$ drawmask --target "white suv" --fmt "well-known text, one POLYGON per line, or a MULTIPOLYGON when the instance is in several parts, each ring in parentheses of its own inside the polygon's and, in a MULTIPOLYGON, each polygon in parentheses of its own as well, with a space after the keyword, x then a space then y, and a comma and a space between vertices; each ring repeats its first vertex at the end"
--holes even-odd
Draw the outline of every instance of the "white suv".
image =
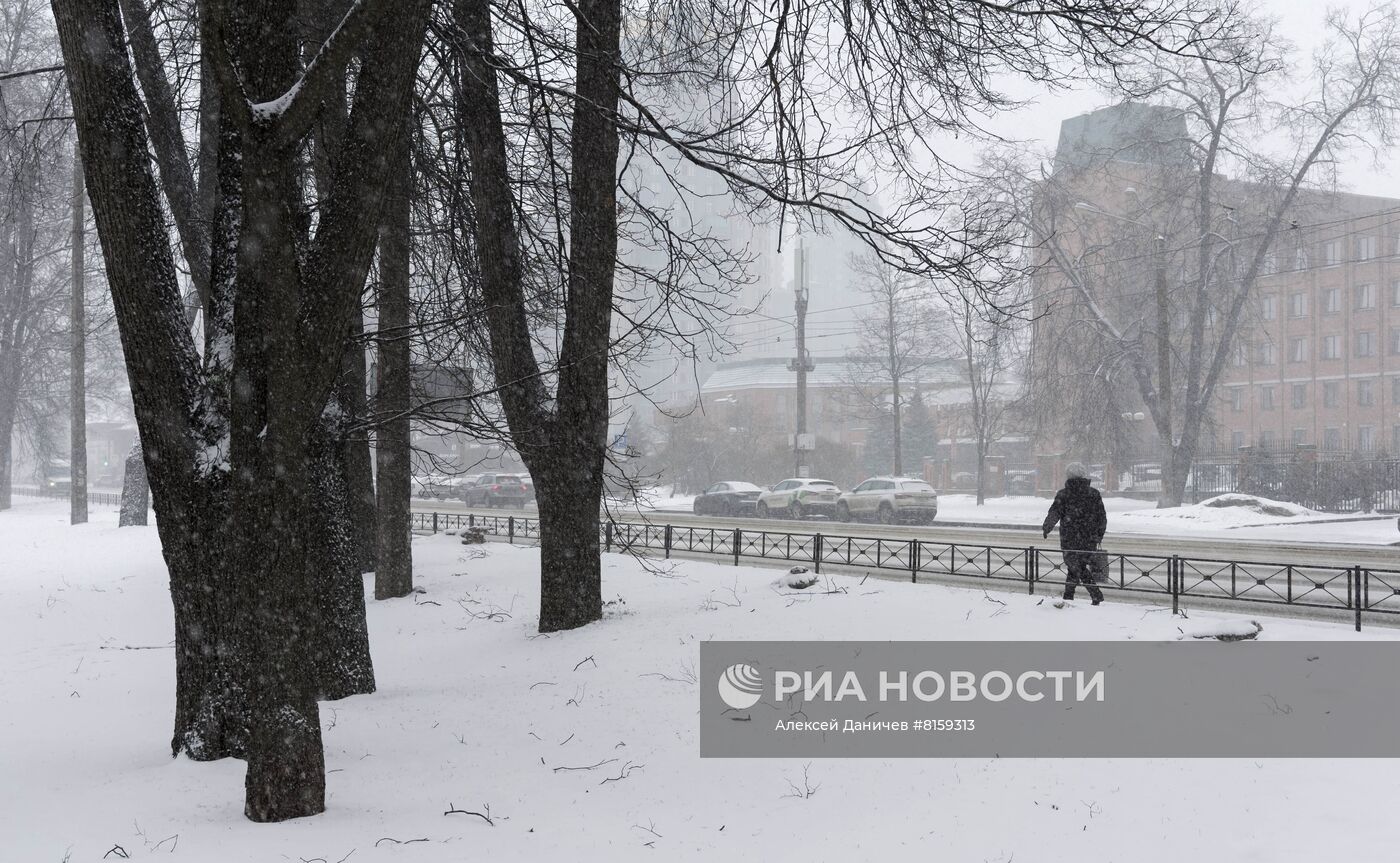
POLYGON ((920 479, 901 477, 874 477, 866 480, 853 489, 841 495, 835 508, 838 520, 872 519, 888 524, 899 522, 930 524, 936 518, 938 506, 937 493, 929 484, 920 479))
POLYGON ((757 515, 761 518, 773 517, 783 514, 795 519, 800 519, 813 514, 834 515, 840 491, 836 484, 828 480, 805 478, 791 478, 778 483, 760 494, 756 506, 757 515))

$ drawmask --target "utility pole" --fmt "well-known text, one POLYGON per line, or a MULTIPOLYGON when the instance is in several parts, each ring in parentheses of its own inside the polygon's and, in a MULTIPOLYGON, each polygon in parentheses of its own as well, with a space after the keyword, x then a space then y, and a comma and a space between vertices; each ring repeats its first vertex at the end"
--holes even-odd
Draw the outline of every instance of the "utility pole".
POLYGON ((805 320, 809 298, 807 282, 805 244, 799 240, 795 265, 796 356, 790 366, 797 374, 796 411, 796 431, 794 439, 795 476, 806 476, 804 468, 804 444, 807 433, 806 398, 807 374, 813 367, 805 347, 805 320))
POLYGON ((72 215, 71 262, 72 291, 70 317, 70 501, 70 524, 82 524, 88 521, 86 421, 85 400, 85 298, 84 275, 85 262, 84 245, 85 196, 83 167, 75 142, 73 164, 71 211, 72 215))
POLYGON ((1168 493, 1168 483, 1175 475, 1175 449, 1172 431, 1172 417, 1171 344, 1170 337, 1171 315, 1166 267, 1166 238, 1158 233, 1154 240, 1155 280, 1154 288, 1158 331, 1157 336, 1158 392, 1159 428, 1164 431, 1162 442, 1162 457, 1159 504, 1165 503, 1168 493))

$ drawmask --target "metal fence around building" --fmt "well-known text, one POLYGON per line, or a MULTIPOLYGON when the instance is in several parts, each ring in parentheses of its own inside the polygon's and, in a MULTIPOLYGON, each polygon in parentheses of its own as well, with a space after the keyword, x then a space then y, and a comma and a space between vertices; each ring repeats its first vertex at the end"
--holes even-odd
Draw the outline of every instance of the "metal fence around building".
POLYGON ((1246 457, 1214 458, 1207 456, 1196 459, 1192 466, 1191 491, 1197 501, 1228 492, 1240 492, 1298 504, 1317 511, 1333 512, 1400 511, 1400 458, 1365 457, 1360 454, 1341 455, 1322 453, 1303 454, 1285 451, 1252 453, 1246 457))
MULTIPOLYGON (((1032 595, 1040 583, 1062 584, 1067 573, 1060 549, 1031 546, 993 546, 958 543, 741 528, 721 528, 601 521, 599 538, 606 551, 701 555, 731 560, 735 564, 765 561, 808 566, 817 574, 826 566, 865 568, 905 575, 913 582, 934 577, 964 579, 969 583, 1022 583, 1032 595)), ((1400 622, 1400 605, 1400 570, 1341 564, 1331 565, 1281 563, 1107 552, 1110 574, 1103 587, 1122 592, 1170 597, 1174 613, 1183 599, 1324 610, 1350 616, 1358 632, 1365 614, 1400 622)), ((539 521, 533 517, 414 512, 413 528, 433 532, 472 529, 513 542, 539 538, 539 521)))

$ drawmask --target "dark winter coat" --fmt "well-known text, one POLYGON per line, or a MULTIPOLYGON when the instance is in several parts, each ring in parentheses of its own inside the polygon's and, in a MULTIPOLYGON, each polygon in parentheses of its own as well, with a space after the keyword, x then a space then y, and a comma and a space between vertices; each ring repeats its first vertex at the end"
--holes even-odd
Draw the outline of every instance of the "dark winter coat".
POLYGON ((1058 524, 1060 529, 1060 545, 1062 549, 1085 550, 1097 548, 1106 530, 1107 522, 1106 512, 1099 492, 1092 488, 1088 478, 1076 477, 1067 480, 1065 487, 1058 492, 1043 524, 1043 533, 1046 537, 1058 524))

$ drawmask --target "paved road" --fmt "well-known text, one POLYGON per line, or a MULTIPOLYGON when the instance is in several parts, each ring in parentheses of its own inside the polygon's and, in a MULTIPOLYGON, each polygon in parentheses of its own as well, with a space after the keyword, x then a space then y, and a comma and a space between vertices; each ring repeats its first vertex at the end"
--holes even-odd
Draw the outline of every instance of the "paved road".
MULTIPOLYGON (((1162 556, 1177 555, 1194 558, 1324 566, 1359 566, 1400 570, 1400 547, 1348 543, 1299 543, 1286 541, 1123 533, 1110 530, 1103 547, 1112 553, 1162 556)), ((884 525, 867 523, 843 523, 821 518, 798 521, 781 519, 727 518, 666 511, 639 513, 632 511, 613 514, 618 522, 664 524, 695 528, 762 530, 868 538, 917 539, 932 542, 1023 548, 1032 545, 1053 547, 1055 538, 1045 541, 1034 527, 1005 525, 952 525, 939 523, 929 526, 884 525)), ((468 508, 458 501, 414 499, 414 510, 501 517, 511 515, 535 518, 534 508, 524 510, 468 508)))

